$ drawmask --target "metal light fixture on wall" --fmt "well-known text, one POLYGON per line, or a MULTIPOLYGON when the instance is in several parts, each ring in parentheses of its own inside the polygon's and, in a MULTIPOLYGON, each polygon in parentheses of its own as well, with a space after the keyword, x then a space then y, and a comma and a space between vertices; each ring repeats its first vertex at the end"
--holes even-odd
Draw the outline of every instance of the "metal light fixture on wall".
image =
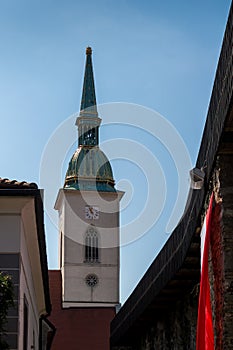
POLYGON ((191 186, 192 189, 200 189, 202 188, 204 183, 205 173, 202 167, 201 169, 200 169, 196 167, 191 170, 190 169, 191 186))

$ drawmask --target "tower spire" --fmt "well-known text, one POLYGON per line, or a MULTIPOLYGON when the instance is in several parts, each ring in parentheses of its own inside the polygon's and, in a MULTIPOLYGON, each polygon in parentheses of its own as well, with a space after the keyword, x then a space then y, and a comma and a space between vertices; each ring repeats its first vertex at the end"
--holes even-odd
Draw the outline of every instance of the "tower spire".
POLYGON ((85 114, 89 114, 94 116, 98 116, 98 114, 96 104, 96 98, 95 91, 94 78, 92 62, 92 51, 91 47, 87 47, 86 50, 86 61, 84 79, 82 95, 80 110, 80 115, 85 114))
POLYGON ((86 47, 86 61, 84 79, 82 95, 80 110, 79 116, 76 121, 76 125, 78 126, 78 142, 79 146, 87 146, 91 147, 94 146, 98 146, 99 142, 99 128, 101 120, 98 116, 96 101, 95 89, 94 82, 94 77, 92 63, 92 51, 91 47, 86 47))
POLYGON ((99 127, 101 123, 101 120, 98 116, 96 101, 92 63, 92 49, 87 46, 86 53, 86 61, 82 96, 80 112, 76 120, 76 124, 78 128, 78 147, 70 161, 66 175, 64 188, 69 189, 109 192, 116 192, 115 187, 114 189, 115 183, 113 177, 111 165, 106 155, 102 152, 99 146, 99 127))

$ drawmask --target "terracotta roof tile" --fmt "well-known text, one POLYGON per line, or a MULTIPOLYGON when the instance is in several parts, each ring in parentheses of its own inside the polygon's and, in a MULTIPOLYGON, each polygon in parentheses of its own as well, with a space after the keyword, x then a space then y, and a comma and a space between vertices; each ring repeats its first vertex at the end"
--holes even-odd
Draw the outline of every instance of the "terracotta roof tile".
POLYGON ((10 180, 6 178, 0 178, 0 189, 34 189, 38 189, 38 187, 36 183, 29 183, 25 181, 20 181, 22 182, 15 180, 10 180))

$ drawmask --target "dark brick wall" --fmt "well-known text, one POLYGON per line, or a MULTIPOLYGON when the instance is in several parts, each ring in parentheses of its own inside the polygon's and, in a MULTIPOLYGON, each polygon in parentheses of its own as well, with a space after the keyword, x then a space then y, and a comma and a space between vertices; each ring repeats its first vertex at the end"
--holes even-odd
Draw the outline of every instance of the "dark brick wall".
MULTIPOLYGON (((159 349, 168 350, 176 350, 180 349, 187 350, 195 349, 196 326, 197 318, 197 307, 198 301, 197 288, 191 291, 175 304, 173 309, 171 309, 164 313, 154 315, 154 323, 145 327, 145 331, 135 335, 135 339, 131 346, 131 350, 155 350, 159 349)), ((115 348, 118 350, 122 348, 115 348)))
POLYGON ((210 253, 209 272, 211 288, 211 294, 213 317, 213 323, 215 335, 215 346, 217 350, 223 349, 223 325, 224 319, 223 315, 224 295, 223 291, 224 285, 224 271, 223 250, 222 227, 222 201, 220 197, 218 192, 215 192, 215 203, 213 207, 213 219, 211 225, 210 248, 210 253))
POLYGON ((223 308, 222 312, 223 314, 223 345, 222 349, 233 349, 233 154, 222 154, 219 158, 218 163, 220 171, 219 172, 219 184, 220 194, 222 201, 222 234, 223 266, 223 299, 224 301, 222 306, 223 308))
MULTIPOLYGON (((215 337, 215 349, 220 350, 226 350, 233 349, 233 155, 229 154, 221 154, 218 158, 218 170, 216 170, 214 175, 215 181, 215 203, 213 209, 213 220, 211 230, 211 242, 209 266, 210 279, 214 329, 215 337)), ((186 296, 176 303, 174 309, 160 316, 155 314, 155 323, 149 327, 147 326, 140 336, 135 335, 135 343, 131 345, 133 350, 155 350, 159 349, 168 350, 176 350, 195 349, 196 326, 198 303, 198 296, 193 292, 186 296)))

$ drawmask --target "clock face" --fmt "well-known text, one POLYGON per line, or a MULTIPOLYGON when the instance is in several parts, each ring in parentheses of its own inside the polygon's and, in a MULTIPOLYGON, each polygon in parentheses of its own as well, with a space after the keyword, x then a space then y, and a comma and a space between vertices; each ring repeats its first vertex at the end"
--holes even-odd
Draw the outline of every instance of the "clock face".
POLYGON ((99 219, 99 208, 95 206, 86 206, 85 209, 85 215, 86 219, 99 219))

